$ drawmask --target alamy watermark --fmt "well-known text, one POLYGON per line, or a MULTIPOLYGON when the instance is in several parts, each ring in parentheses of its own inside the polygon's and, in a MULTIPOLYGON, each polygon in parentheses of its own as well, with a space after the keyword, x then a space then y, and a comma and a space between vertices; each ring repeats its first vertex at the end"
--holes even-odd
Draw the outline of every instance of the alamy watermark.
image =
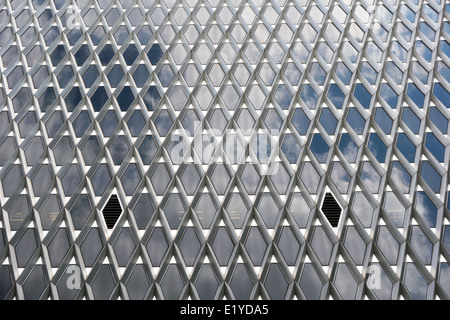
POLYGON ((215 128, 208 129, 204 131, 198 129, 203 122, 195 121, 194 126, 195 133, 192 140, 195 152, 195 156, 191 151, 191 141, 178 134, 171 135, 171 141, 173 145, 170 155, 174 164, 188 163, 203 164, 212 164, 218 162, 222 162, 234 165, 244 164, 249 162, 260 165, 261 174, 268 175, 272 175, 277 173, 279 168, 279 145, 278 140, 279 134, 279 130, 258 129, 258 130, 251 129, 247 130, 233 129, 222 130, 215 128))
POLYGON ((81 270, 79 266, 75 265, 69 265, 66 271, 66 274, 70 274, 69 275, 66 281, 66 285, 68 289, 73 290, 79 290, 81 287, 81 270))
POLYGON ((80 11, 77 5, 72 5, 68 7, 67 12, 66 10, 67 18, 66 25, 68 29, 80 29, 81 27, 81 16, 80 11))
POLYGON ((376 290, 381 289, 381 268, 380 266, 376 264, 372 264, 368 269, 367 271, 369 275, 369 276, 366 283, 367 283, 367 287, 372 290, 376 290))

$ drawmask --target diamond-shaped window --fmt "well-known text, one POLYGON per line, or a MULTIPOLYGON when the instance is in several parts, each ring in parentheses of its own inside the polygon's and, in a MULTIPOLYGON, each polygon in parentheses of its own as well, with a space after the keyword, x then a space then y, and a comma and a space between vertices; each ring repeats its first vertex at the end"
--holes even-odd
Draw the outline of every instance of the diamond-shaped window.
POLYGON ((113 229, 118 219, 122 213, 122 208, 119 200, 117 196, 118 195, 112 194, 102 211, 103 216, 108 229, 113 229))
POLYGON ((342 210, 332 194, 332 193, 327 192, 329 193, 326 193, 322 204, 322 211, 330 223, 332 227, 337 227, 338 225, 342 210))

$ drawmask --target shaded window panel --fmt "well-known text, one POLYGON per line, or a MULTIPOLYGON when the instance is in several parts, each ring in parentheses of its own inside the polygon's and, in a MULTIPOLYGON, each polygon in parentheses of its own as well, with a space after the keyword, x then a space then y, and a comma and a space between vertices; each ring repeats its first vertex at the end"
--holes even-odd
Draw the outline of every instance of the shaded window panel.
POLYGON ((13 277, 11 267, 8 265, 2 265, 4 266, 0 266, 0 300, 4 300, 11 289, 13 284, 13 277))
POLYGON ((99 112, 105 104, 108 101, 109 97, 104 87, 103 86, 99 86, 94 93, 90 98, 94 111, 99 112))
POLYGON ((439 83, 436 82, 434 85, 433 93, 434 95, 443 105, 444 106, 448 108, 449 106, 450 97, 450 93, 439 83))
POLYGON ((258 206, 258 209, 266 226, 271 229, 274 228, 276 220, 278 216, 278 212, 279 210, 278 206, 272 197, 270 193, 266 192, 264 192, 261 197, 260 202, 258 206))
POLYGON ((362 74, 367 80, 371 85, 374 85, 376 81, 378 74, 368 62, 363 62, 362 66, 360 71, 362 74))
POLYGON ((80 183, 82 179, 79 168, 76 164, 72 164, 69 168, 65 173, 61 180, 63 187, 65 195, 68 196, 72 195, 80 183))
POLYGON ((339 263, 337 267, 336 277, 335 278, 334 283, 340 295, 344 299, 355 299, 357 290, 358 284, 352 273, 348 267, 345 263, 339 263))
POLYGON ((28 196, 23 194, 18 196, 17 200, 14 203, 11 208, 7 210, 8 212, 10 226, 12 231, 17 231, 30 214, 31 209, 31 205, 28 196))
POLYGON ((328 158, 328 155, 330 148, 326 141, 325 141, 321 135, 321 134, 317 133, 316 135, 315 133, 311 142, 310 149, 316 157, 319 162, 321 163, 325 163, 327 158, 328 158))
POLYGON ((114 251, 119 267, 125 267, 128 263, 136 247, 136 244, 131 233, 130 228, 123 228, 113 246, 114 251))
POLYGON ((380 95, 389 106, 393 109, 395 109, 397 105, 398 100, 398 96, 396 92, 393 90, 391 86, 385 83, 383 83, 381 87, 380 95))
POLYGON ((24 268, 38 247, 38 239, 34 229, 32 228, 28 228, 15 246, 15 252, 17 259, 17 263, 19 268, 24 268))
POLYGON ((336 108, 341 109, 342 109, 346 96, 342 91, 337 84, 331 84, 329 89, 328 92, 328 97, 335 106, 336 108))
POLYGON ((165 235, 161 228, 157 226, 153 231, 146 246, 147 251, 150 259, 153 266, 158 267, 161 263, 166 252, 168 248, 168 243, 165 235))
POLYGON ((124 73, 120 65, 118 64, 116 64, 109 72, 107 78, 108 76, 108 80, 112 88, 116 88, 122 80, 124 76, 124 73))
MULTIPOLYGON (((418 134, 419 132, 421 120, 420 120, 411 108, 403 108, 402 120, 410 129, 414 134, 418 134)), ((402 135, 404 134, 400 134, 398 135, 402 135)))
POLYGON ((73 145, 71 139, 67 136, 63 136, 58 142, 53 149, 53 153, 55 158, 55 161, 58 166, 60 166, 65 163, 65 162, 72 154, 73 149, 73 145))
POLYGON ((255 194, 257 188, 261 179, 261 177, 259 174, 257 169, 254 164, 248 163, 247 163, 244 168, 241 175, 241 180, 244 185, 244 186, 249 194, 255 194))
POLYGON ((302 100, 306 105, 309 109, 315 109, 318 99, 318 95, 314 89, 310 84, 306 84, 303 88, 301 92, 300 96, 302 100))
POLYGON ((231 239, 227 230, 225 227, 219 227, 212 243, 212 247, 220 266, 224 266, 228 265, 228 263, 234 248, 234 244, 231 239))
POLYGON ((362 265, 366 250, 367 245, 357 231, 355 227, 351 226, 348 226, 346 232, 344 243, 346 249, 352 258, 356 265, 362 265))
POLYGON ((107 166, 108 165, 101 163, 98 168, 92 177, 91 180, 94 191, 97 196, 101 196, 104 192, 111 181, 111 175, 107 166))
POLYGON ((134 268, 132 273, 126 284, 127 290, 131 300, 143 300, 145 297, 148 290, 150 286, 150 281, 146 271, 144 265, 138 263, 134 268))
POLYGON ((387 147, 384 143, 376 133, 372 133, 369 135, 369 139, 367 145, 367 146, 370 151, 375 157, 379 163, 384 163, 386 158, 387 148, 387 147))
POLYGON ((357 191, 359 192, 355 192, 354 199, 352 207, 353 210, 364 227, 366 228, 370 227, 372 222, 373 214, 374 209, 363 193, 364 192, 357 191))
POLYGON ((312 162, 306 162, 304 165, 300 179, 304 184, 308 190, 311 194, 316 194, 319 184, 320 180, 320 176, 319 174, 311 163, 312 162))
POLYGON ((295 236, 290 227, 282 227, 281 234, 277 244, 286 262, 290 266, 294 265, 298 255, 300 247, 300 243, 295 236))
POLYGON ((417 61, 414 61, 412 64, 412 68, 411 70, 414 75, 424 84, 427 84, 428 82, 429 77, 430 73, 417 61))
POLYGON ((420 173, 421 176, 432 190, 434 193, 438 194, 440 191, 441 187, 441 183, 442 177, 439 173, 429 161, 423 161, 420 173))
POLYGON ((281 149, 286 157, 288 159, 289 163, 293 164, 297 163, 299 155, 301 148, 295 139, 293 134, 286 134, 283 140, 283 142, 281 146, 281 149))
POLYGON ((179 267, 175 264, 170 264, 167 270, 161 283, 161 288, 164 295, 165 299, 170 300, 174 300, 179 299, 180 296, 185 283, 180 273, 179 267))
POLYGON ((397 161, 394 161, 392 165, 391 172, 391 177, 394 182, 397 186, 401 192, 405 194, 409 192, 411 184, 411 176, 401 163, 397 161))
POLYGON ((139 88, 143 87, 147 80, 149 79, 150 75, 145 65, 141 64, 136 69, 133 74, 133 78, 136 85, 139 88))
POLYGON ((444 162, 445 152, 445 148, 444 146, 432 132, 427 132, 426 135, 425 145, 426 147, 433 155, 439 162, 444 162))
POLYGON ((138 149, 139 154, 144 164, 145 165, 149 165, 151 162, 157 151, 158 147, 155 142, 153 136, 149 135, 147 135, 142 142, 138 149))
POLYGON ((245 264, 240 263, 236 265, 232 278, 231 277, 230 286, 236 299, 249 299, 252 290, 254 285, 254 283, 248 272, 247 267, 245 264))
POLYGON ((349 112, 347 116, 347 122, 354 131, 358 134, 362 134, 365 126, 365 122, 366 120, 364 119, 356 108, 350 108, 349 112))
POLYGON ((413 163, 415 158, 416 152, 416 147, 404 133, 399 133, 397 139, 397 141, 396 146, 399 150, 405 157, 408 162, 413 163))
MULTIPOLYGON (((103 48, 98 54, 99 57, 102 65, 106 66, 113 58, 115 54, 115 53, 111 45, 110 44, 106 44, 103 48)), ((87 52, 84 53, 87 54, 87 52)))
POLYGON ((433 245, 429 238, 425 235, 420 226, 412 226, 410 238, 409 243, 413 249, 423 262, 424 264, 429 265, 431 264, 431 260, 433 251, 433 245))
POLYGON ((366 185, 371 193, 378 193, 380 186, 381 178, 379 174, 370 162, 367 161, 363 163, 361 174, 360 176, 362 180, 366 185))
POLYGON ((350 82, 352 75, 352 73, 346 65, 342 62, 338 62, 336 66, 335 73, 345 85, 348 85, 350 82))
POLYGON ((311 238, 311 242, 310 243, 311 247, 322 265, 328 265, 330 261, 333 245, 331 241, 327 235, 322 227, 314 227, 313 234, 311 238))
POLYGON ((12 196, 23 183, 24 174, 19 165, 13 165, 6 175, 4 176, 2 180, 3 192, 4 196, 8 197, 12 196))
POLYGON ((95 299, 100 300, 105 300, 109 298, 112 292, 116 285, 116 283, 110 264, 102 264, 94 280, 91 285, 92 289, 95 299))
POLYGON ((139 135, 146 123, 146 121, 140 110, 135 110, 129 119, 128 118, 127 125, 128 127, 132 136, 135 137, 139 135))
POLYGON ((214 271, 213 267, 209 264, 203 264, 200 272, 198 277, 195 282, 195 284, 198 294, 199 292, 200 299, 207 300, 212 300, 214 297, 217 290, 219 286, 219 283, 214 271))
POLYGON ((307 132, 308 128, 310 124, 310 120, 306 115, 304 111, 300 108, 297 108, 295 111, 293 116, 291 122, 296 129, 300 135, 305 135, 307 132))
POLYGON ((254 266, 260 266, 261 264, 267 248, 267 244, 264 239, 257 227, 251 227, 249 232, 245 241, 245 247, 249 255, 252 262, 254 266))
POLYGON ((403 282, 408 291, 411 295, 413 299, 418 300, 422 300, 426 299, 428 290, 428 283, 418 270, 414 263, 410 262, 406 264, 403 282))
POLYGON ((397 241, 390 232, 386 226, 379 226, 379 227, 376 239, 376 244, 383 254, 387 260, 390 265, 396 265, 400 247, 397 241))
POLYGON ((385 134, 390 135, 392 128, 393 121, 383 108, 380 107, 376 109, 375 118, 375 122, 378 124, 385 134))
POLYGON ((181 221, 181 219, 185 211, 185 206, 179 194, 174 193, 170 197, 164 209, 164 213, 171 229, 177 229, 181 221))
POLYGON ((178 246, 180 250, 187 267, 193 266, 202 245, 193 227, 187 227, 178 246))
POLYGON ((447 117, 443 115, 441 111, 436 107, 431 107, 429 117, 430 119, 443 134, 447 134, 448 130, 448 121, 447 117))
POLYGON ((156 128, 158 132, 161 137, 165 137, 168 133, 172 125, 173 125, 173 121, 168 111, 169 110, 164 109, 162 110, 161 110, 154 122, 156 128))
MULTIPOLYGON (((419 56, 420 56, 428 62, 431 62, 432 55, 433 53, 423 41, 419 40, 418 39, 415 43, 415 49, 419 56)), ((406 55, 405 51, 402 46, 402 58, 407 56, 406 55)))
POLYGON ((339 148, 349 162, 354 163, 356 160, 359 148, 348 133, 344 133, 343 135, 342 133, 341 139, 339 144, 339 148))
POLYGON ((139 52, 134 44, 130 44, 124 52, 123 51, 123 56, 125 61, 128 66, 131 66, 137 58, 139 56, 139 52))
POLYGON ((39 300, 43 294, 47 286, 48 282, 47 274, 43 265, 36 265, 28 276, 23 285, 23 295, 26 300, 39 300))
POLYGON ((75 120, 74 120, 72 124, 74 129, 75 134, 77 137, 81 137, 87 130, 91 124, 91 120, 89 114, 86 110, 82 110, 75 120))
POLYGON ((242 196, 238 193, 232 193, 232 195, 227 205, 227 212, 229 215, 234 227, 240 229, 244 226, 243 225, 248 209, 247 205, 245 203, 242 198, 242 196))
POLYGON ((363 84, 359 83, 358 83, 355 88, 354 92, 354 96, 359 102, 363 108, 368 109, 370 106, 372 98, 372 96, 369 92, 364 86, 363 84))
POLYGON ((419 108, 423 108, 424 104, 425 96, 416 86, 415 84, 409 82, 407 90, 407 94, 419 108))
POLYGON ((126 195, 129 196, 133 195, 135 191, 141 180, 141 175, 135 163, 133 163, 128 166, 123 175, 121 178, 121 182, 124 189, 126 195))
MULTIPOLYGON (((0 146, 0 166, 4 166, 9 159, 16 153, 17 148, 16 143, 13 137, 7 137, 0 146)), ((29 152, 25 154, 31 156, 29 152)), ((31 149, 35 148, 32 145, 31 149)), ((29 145, 27 149, 31 147, 29 145)), ((29 157, 27 155, 27 161, 29 157)), ((31 161, 34 159, 30 159, 31 161)), ((39 141, 38 139, 37 144, 39 141)))
POLYGON ((150 179, 152 183, 156 194, 159 196, 163 195, 166 189, 170 182, 171 178, 170 174, 165 164, 163 163, 159 163, 156 167, 150 178, 150 179))
POLYGON ((393 61, 389 61, 387 64, 386 71, 390 78, 392 78, 397 85, 400 85, 402 81, 403 77, 403 73, 393 61))
POLYGON ((101 238, 99 233, 98 228, 92 228, 87 235, 80 247, 81 251, 84 261, 84 265, 87 267, 92 267, 103 247, 103 242, 101 238))
POLYGON ((67 110, 70 112, 74 111, 77 106, 79 105, 83 98, 83 97, 79 88, 80 87, 73 87, 69 93, 64 99, 66 106, 67 110))
POLYGON ((144 230, 154 213, 154 206, 148 195, 149 194, 141 194, 138 200, 134 206, 132 212, 136 221, 139 230, 144 230))
POLYGON ((111 136, 115 129, 119 123, 115 114, 113 110, 109 110, 100 122, 100 126, 102 130, 104 136, 107 137, 111 136))
POLYGON ((69 250, 71 245, 67 232, 66 228, 60 228, 55 235, 47 247, 48 249, 49 256, 52 267, 59 267, 63 259, 69 250))
MULTIPOLYGON (((450 266, 449 264, 445 262, 441 262, 439 265, 439 268, 438 281, 447 295, 448 296, 450 295, 450 291, 447 285, 445 284, 448 284, 450 280, 450 266)), ((0 293, 0 297, 1 299, 1 295, 0 293)))
POLYGON ((30 89, 26 87, 22 87, 14 97, 12 100, 13 105, 14 109, 15 112, 19 112, 21 109, 27 105, 31 98, 31 96, 30 89))
POLYGON ((297 192, 293 195, 291 203, 289 205, 289 209, 293 216, 297 224, 300 228, 305 228, 311 211, 311 209, 305 200, 302 194, 298 192, 297 192))
POLYGON ((323 283, 320 277, 314 267, 312 263, 305 263, 303 267, 302 274, 300 278, 299 285, 303 293, 308 300, 318 300, 320 299, 323 287, 323 283))
POLYGON ((99 44, 104 38, 106 34, 104 29, 103 26, 97 26, 92 32, 90 35, 92 41, 95 46, 99 45, 99 44))
POLYGON ((32 130, 35 126, 37 122, 35 113, 32 111, 28 111, 19 124, 19 130, 21 138, 25 138, 32 130))
POLYGON ((84 64, 87 60, 89 57, 91 53, 88 46, 85 44, 83 44, 77 51, 74 55, 77 65, 80 66, 84 64))
POLYGON ((403 226, 405 214, 405 209, 404 207, 397 197, 393 192, 387 192, 386 195, 384 205, 383 205, 386 212, 391 219, 395 226, 399 228, 403 226))
POLYGON ((320 117, 320 122, 328 134, 333 135, 336 129, 337 123, 338 121, 330 110, 329 108, 323 108, 320 117))
POLYGON ((345 169, 340 162, 333 162, 332 173, 331 171, 331 176, 330 176, 332 180, 341 193, 346 194, 348 191, 350 181, 351 177, 345 169))
POLYGON ((43 230, 49 230, 51 226, 55 220, 58 216, 61 210, 61 206, 58 197, 55 195, 50 195, 44 204, 39 210, 40 217, 43 230))
POLYGON ((269 269, 267 276, 265 280, 264 284, 272 300, 280 300, 285 299, 288 286, 287 280, 279 266, 275 263, 271 263, 269 269))
POLYGON ((417 191, 416 199, 414 207, 417 211, 425 220, 429 227, 432 228, 436 227, 437 209, 436 207, 429 197, 428 197, 424 191, 419 191, 418 193, 417 191))
POLYGON ((88 139, 85 144, 81 149, 85 164, 89 166, 92 165, 96 157, 97 157, 101 150, 100 145, 95 135, 91 135, 88 139))
POLYGON ((115 165, 121 165, 124 160, 130 149, 130 148, 126 139, 125 136, 121 135, 117 137, 117 139, 110 145, 109 149, 111 156, 115 165))

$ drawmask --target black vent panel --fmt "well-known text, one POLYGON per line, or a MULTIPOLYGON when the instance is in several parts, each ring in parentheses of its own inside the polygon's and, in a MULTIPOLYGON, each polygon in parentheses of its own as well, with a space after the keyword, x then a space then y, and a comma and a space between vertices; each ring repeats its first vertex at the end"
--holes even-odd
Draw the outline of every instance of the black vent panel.
POLYGON ((102 213, 106 224, 108 229, 113 229, 116 223, 122 212, 122 209, 118 198, 117 195, 111 195, 111 196, 104 208, 102 213))
POLYGON ((341 214, 341 209, 339 205, 332 194, 330 193, 326 193, 322 206, 322 211, 330 223, 332 227, 337 227, 338 225, 341 214))

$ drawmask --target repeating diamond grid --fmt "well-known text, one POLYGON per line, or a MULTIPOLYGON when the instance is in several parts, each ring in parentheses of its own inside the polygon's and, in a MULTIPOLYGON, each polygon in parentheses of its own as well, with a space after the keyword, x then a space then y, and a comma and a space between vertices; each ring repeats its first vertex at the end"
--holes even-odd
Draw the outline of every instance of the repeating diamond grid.
POLYGON ((0 190, 0 297, 6 299, 446 299, 450 298, 450 260, 448 191, 448 114, 450 50, 450 6, 441 0, 327 0, 204 1, 200 0, 15 0, 0 2, 0 190), (273 133, 269 144, 278 150, 276 175, 266 174, 258 150, 263 129, 273 133), (342 210, 338 226, 333 229, 321 209, 325 193, 331 193, 342 210), (108 229, 102 211, 112 195, 117 195, 123 211, 113 229, 108 229), (213 160, 205 158, 205 147, 197 138, 213 142, 223 153, 213 160), (75 266, 81 270, 81 288, 70 287, 75 266), (182 145, 186 151, 181 161, 175 151, 182 145), (232 154, 225 151, 237 146, 239 151, 232 154), (377 287, 370 285, 377 274, 377 287), (224 134, 231 131, 236 139, 224 134))

